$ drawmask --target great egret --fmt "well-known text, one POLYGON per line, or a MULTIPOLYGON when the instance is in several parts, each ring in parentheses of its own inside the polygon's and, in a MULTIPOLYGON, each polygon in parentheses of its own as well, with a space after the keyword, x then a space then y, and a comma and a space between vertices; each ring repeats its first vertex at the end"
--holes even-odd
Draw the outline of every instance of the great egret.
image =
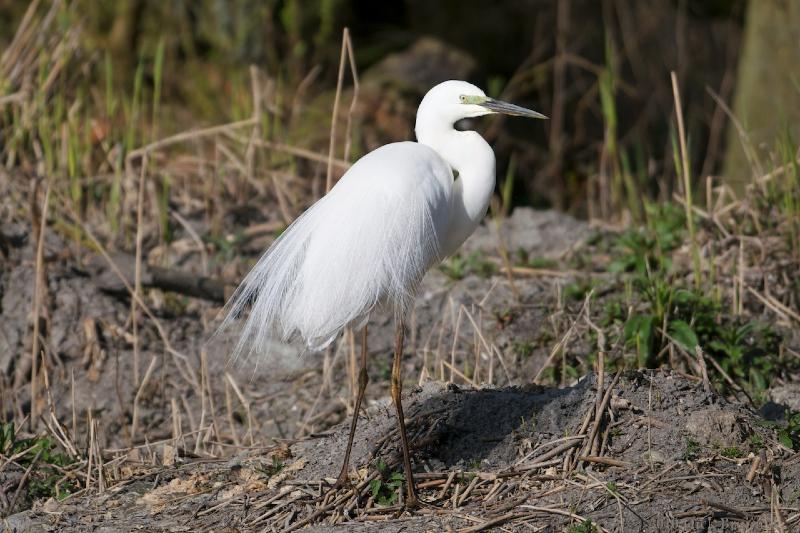
POLYGON ((401 362, 403 350, 404 320, 413 302, 415 292, 427 270, 457 250, 483 219, 495 186, 495 158, 491 146, 475 131, 457 131, 453 125, 460 119, 496 113, 544 119, 540 113, 487 97, 481 89, 467 82, 451 80, 438 84, 425 95, 418 109, 415 129, 418 142, 399 142, 385 145, 362 157, 346 172, 330 192, 297 218, 260 258, 228 302, 224 329, 250 305, 250 312, 234 350, 234 356, 266 353, 273 338, 288 340, 298 337, 316 351, 329 345, 345 327, 363 328, 358 391, 346 451, 337 486, 348 483, 349 459, 360 407, 368 379, 366 367, 367 320, 376 305, 385 303, 394 310, 396 332, 391 381, 391 392, 398 418, 409 507, 417 503, 401 400, 401 362))

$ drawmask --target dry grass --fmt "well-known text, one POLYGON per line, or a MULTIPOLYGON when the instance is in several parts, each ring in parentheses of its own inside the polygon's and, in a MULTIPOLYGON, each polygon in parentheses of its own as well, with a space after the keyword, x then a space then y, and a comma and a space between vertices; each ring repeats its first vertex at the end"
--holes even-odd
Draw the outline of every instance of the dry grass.
MULTIPOLYGON (((344 30, 327 154, 319 146, 296 146, 279 127, 302 112, 304 101, 285 98, 291 91, 255 67, 249 71, 248 117, 155 138, 157 113, 159 100, 132 96, 127 111, 92 116, 109 103, 94 96, 79 95, 68 72, 80 66, 78 26, 56 30, 54 21, 64 4, 32 2, 16 35, 0 61, 3 146, 4 211, 10 219, 36 229, 31 323, 25 350, 16 355, 16 379, 1 384, 2 416, 18 436, 50 437, 70 460, 51 485, 74 483, 72 494, 100 494, 123 487, 147 471, 159 471, 249 453, 279 457, 288 445, 325 430, 344 418, 352 402, 355 380, 355 342, 351 333, 325 355, 321 369, 302 372, 289 387, 268 393, 209 362, 205 348, 175 333, 181 329, 164 291, 144 289, 142 276, 144 263, 185 268, 187 276, 211 273, 234 283, 248 265, 232 257, 261 248, 348 168, 359 87, 352 41, 344 30), (99 254, 123 285, 131 307, 124 320, 97 315, 81 346, 104 379, 115 376, 118 414, 99 420, 91 408, 77 412, 75 372, 83 367, 52 352, 49 303, 58 297, 48 285, 50 269, 61 263, 83 266, 88 254, 99 254), (291 396, 299 415, 285 428, 265 414, 278 395, 291 396), (133 282, 112 253, 121 249, 135 252, 133 282), (353 84, 349 109, 341 113, 346 63, 350 66, 353 84), (59 385, 72 393, 69 411, 55 405, 51 393, 59 385), (122 374, 109 369, 121 352, 133 358, 122 374), (57 257, 45 249, 49 232, 65 247, 57 257), (256 205, 265 217, 239 216, 238 211, 256 205), (268 423, 282 430, 280 435, 265 433, 268 423), (107 432, 123 434, 124 447, 107 432), (130 145, 126 122, 138 142, 130 145), (152 413, 163 405, 161 421, 152 413)), ((608 484, 587 471, 588 464, 627 469, 630 464, 607 455, 609 436, 615 425, 612 391, 633 350, 621 340, 620 324, 600 326, 604 296, 593 287, 577 302, 564 302, 563 290, 583 276, 608 284, 615 296, 625 293, 617 279, 597 269, 568 266, 580 254, 604 262, 603 253, 580 244, 558 260, 555 269, 513 264, 513 251, 499 238, 496 256, 488 258, 505 273, 460 300, 446 295, 447 306, 431 325, 413 330, 414 370, 407 380, 420 383, 433 379, 477 387, 533 382, 562 386, 574 381, 568 370, 596 371, 602 385, 573 435, 535 447, 508 472, 428 472, 419 475, 420 487, 436 494, 438 510, 422 509, 420 517, 443 511, 473 524, 462 531, 480 531, 547 515, 560 515, 579 523, 586 518, 562 506, 533 506, 524 502, 579 486, 584 492, 608 499, 608 484), (554 293, 544 304, 550 307, 550 338, 535 340, 543 355, 533 372, 520 372, 525 359, 496 333, 514 319, 498 318, 494 291, 509 290, 525 312, 522 286, 542 282, 554 293)), ((683 194, 674 198, 685 210, 689 241, 668 255, 676 267, 670 278, 716 295, 732 317, 767 319, 787 331, 800 326, 796 274, 799 260, 796 148, 768 171, 753 153, 754 178, 747 195, 740 198, 725 184, 708 176, 704 209, 694 203, 679 90, 673 76, 683 194)), ((350 490, 322 494, 322 479, 298 485, 287 479, 280 491, 253 495, 246 527, 292 530, 321 521, 382 521, 399 514, 400 505, 381 506, 370 496, 370 483, 381 475, 374 470, 350 490)), ((740 380, 702 350, 687 351, 662 323, 660 351, 673 369, 710 388, 715 377, 731 386, 731 395, 753 403, 740 380)), ((682 480, 706 478, 684 465, 653 472, 638 486, 619 485, 610 495, 621 507, 679 476, 682 480)), ((770 512, 778 529, 790 530, 800 519, 799 511, 775 499, 769 509, 738 509, 705 500, 696 517, 719 511, 739 518, 770 512)), ((46 453, 38 449, 26 466, 20 461, 34 446, 0 457, 0 473, 15 466, 22 474, 3 512, 13 512, 46 453)), ((615 221, 632 217, 634 209, 611 201, 614 177, 608 176, 589 203, 615 221)), ((214 306, 183 301, 184 317, 210 331, 214 306)), ((777 360, 798 359, 798 346, 787 336, 777 360)), ((245 504, 238 495, 198 512, 206 514, 245 504)), ((787 365, 773 383, 795 380, 796 369, 787 365)), ((554 124, 553 152, 561 155, 560 122, 554 124)), ((411 420, 422 439, 431 420, 411 420)), ((627 300, 626 319, 643 303, 635 298, 627 300)), ((753 473, 766 468, 757 455, 750 462, 753 473)), ((558 65, 574 61, 560 48, 558 65)), ((379 447, 397 439, 390 432, 379 447)), ((502 232, 502 218, 497 217, 495 231, 502 232)))

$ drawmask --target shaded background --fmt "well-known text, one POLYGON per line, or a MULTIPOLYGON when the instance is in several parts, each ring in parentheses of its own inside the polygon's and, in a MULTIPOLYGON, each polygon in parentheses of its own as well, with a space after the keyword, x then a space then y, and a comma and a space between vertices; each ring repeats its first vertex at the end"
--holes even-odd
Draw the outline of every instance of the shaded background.
MULTIPOLYGON (((242 115, 248 99, 249 65, 255 65, 271 79, 284 100, 302 95, 312 112, 282 118, 291 143, 325 147, 327 124, 321 123, 332 105, 329 93, 335 85, 342 27, 351 27, 358 72, 374 82, 360 97, 353 149, 356 155, 387 141, 411 137, 414 107, 426 87, 444 78, 465 77, 491 93, 540 110, 553 117, 547 125, 512 120, 485 132, 498 150, 498 176, 505 176, 513 155, 514 203, 556 207, 582 215, 610 217, 624 209, 635 216, 637 196, 668 198, 674 189, 674 105, 669 71, 675 71, 681 84, 694 179, 722 172, 728 145, 736 145, 736 135, 726 136, 729 121, 710 91, 731 103, 735 93, 740 57, 765 70, 774 61, 792 62, 797 56, 797 35, 787 35, 788 57, 777 58, 778 45, 743 57, 745 27, 748 7, 745 0, 674 1, 664 0, 520 0, 490 3, 471 0, 433 2, 416 0, 379 2, 330 0, 161 2, 134 0, 98 4, 81 0, 63 5, 57 27, 81 26, 78 45, 81 70, 69 74, 113 85, 123 95, 134 93, 137 66, 143 66, 143 91, 153 90, 152 64, 161 42, 164 46, 164 66, 160 129, 165 134, 242 115), (402 53, 400 64, 386 61, 402 53)), ((765 136, 773 138, 790 124, 798 90, 791 84, 785 95, 775 90, 767 101, 753 102, 755 117, 766 117, 765 136), (783 113, 763 109, 776 99, 784 102, 783 113)), ((770 32, 754 31, 753 40, 779 35, 797 14, 790 1, 753 2, 750 9, 771 15, 770 32)), ((0 41, 8 45, 29 3, 11 1, 0 8, 0 41)), ((740 178, 747 163, 737 158, 725 174, 740 178)), ((762 88, 766 75, 761 71, 750 84, 762 88)), ((737 114, 745 114, 752 97, 738 104, 737 114)))
MULTIPOLYGON (((794 0, 700 1, 609 0, 409 2, 277 1, 32 0, 0 3, 0 456, 23 453, 19 462, 0 464, 0 496, 17 491, 19 502, 0 498, 0 517, 47 498, 87 490, 88 498, 137 472, 117 468, 121 461, 173 464, 179 451, 222 458, 276 438, 302 438, 332 428, 352 411, 357 381, 357 335, 344 334, 334 350, 297 357, 295 346, 282 346, 273 362, 288 364, 280 371, 266 364, 222 370, 228 348, 207 343, 222 303, 265 249, 362 154, 386 142, 412 138, 417 102, 432 85, 447 78, 468 79, 499 97, 547 113, 551 121, 531 121, 493 116, 462 123, 488 138, 498 155, 498 180, 489 218, 463 248, 428 275, 409 324, 405 380, 501 385, 536 382, 561 387, 594 370, 667 367, 758 408, 768 399, 791 407, 781 445, 800 450, 800 416, 797 412, 800 234, 800 163, 796 142, 800 120, 800 3, 794 0), (165 444, 160 458, 139 454, 156 441, 165 444), (520 206, 554 207, 558 210, 513 209, 520 206)), ((393 330, 389 316, 376 316, 370 325, 370 402, 387 396, 393 330)), ((775 509, 773 468, 764 461, 763 478, 773 492, 756 493, 741 478, 730 478, 752 499, 732 502, 737 507, 775 509)), ((742 450, 760 451, 754 441, 726 458, 745 476, 742 450)), ((694 476, 719 466, 703 461, 684 465, 694 476)), ((596 420, 592 449, 602 421, 594 399, 588 399, 596 420)), ((634 464, 646 459, 637 448, 626 448, 634 464)), ((665 442, 672 455, 681 445, 670 436, 665 442)))

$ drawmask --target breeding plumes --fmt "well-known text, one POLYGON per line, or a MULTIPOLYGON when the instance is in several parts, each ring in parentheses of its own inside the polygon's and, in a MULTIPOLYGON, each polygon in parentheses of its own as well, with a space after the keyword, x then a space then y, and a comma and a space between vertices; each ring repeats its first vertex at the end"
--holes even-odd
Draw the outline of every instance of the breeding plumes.
POLYGON ((403 350, 404 320, 413 303, 416 290, 427 270, 457 250, 483 219, 495 186, 495 156, 489 144, 475 131, 457 131, 453 125, 460 119, 496 113, 545 119, 540 113, 487 97, 482 90, 464 81, 446 81, 429 90, 418 109, 415 129, 418 141, 387 144, 360 158, 328 193, 294 221, 263 255, 228 302, 223 329, 250 309, 233 353, 234 357, 267 355, 272 341, 300 339, 311 349, 318 350, 328 346, 345 327, 362 328, 361 366, 359 386, 347 449, 337 485, 347 483, 350 451, 367 379, 366 362, 367 320, 378 304, 389 305, 395 313, 396 337, 391 389, 397 412, 403 452, 408 506, 417 503, 402 410, 400 368, 403 350))

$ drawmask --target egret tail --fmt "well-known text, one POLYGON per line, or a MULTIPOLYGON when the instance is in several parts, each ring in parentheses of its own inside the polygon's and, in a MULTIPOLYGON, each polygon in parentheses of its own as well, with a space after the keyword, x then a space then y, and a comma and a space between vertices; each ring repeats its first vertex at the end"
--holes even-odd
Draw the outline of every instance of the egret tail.
POLYGON ((323 349, 332 342, 344 327, 363 325, 371 311, 381 302, 388 302, 397 313, 405 313, 412 302, 415 291, 425 272, 439 257, 439 238, 447 224, 447 213, 439 206, 448 205, 452 186, 452 171, 439 157, 431 158, 431 149, 415 143, 395 143, 381 148, 360 159, 334 188, 290 225, 257 262, 226 305, 227 315, 220 328, 225 330, 249 311, 232 354, 233 358, 268 353, 271 342, 300 339, 312 350, 323 349), (396 163, 389 167, 385 165, 385 157, 391 157, 396 163))

